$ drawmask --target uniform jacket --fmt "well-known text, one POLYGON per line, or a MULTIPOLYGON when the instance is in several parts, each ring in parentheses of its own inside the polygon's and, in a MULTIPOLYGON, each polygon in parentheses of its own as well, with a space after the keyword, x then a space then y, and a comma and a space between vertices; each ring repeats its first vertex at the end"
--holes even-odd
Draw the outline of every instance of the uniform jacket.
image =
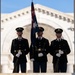
POLYGON ((49 51, 49 41, 45 38, 43 37, 41 40, 37 38, 36 37, 36 42, 35 47, 34 49, 31 45, 30 50, 30 58, 34 58, 35 61, 43 62, 47 62, 47 55, 49 51), (38 57, 38 53, 43 53, 43 56, 42 57, 38 57), (40 50, 40 51, 39 52, 39 50, 40 50))
POLYGON ((20 41, 17 37, 16 39, 12 40, 11 50, 11 54, 12 53, 14 57, 13 61, 14 63, 17 59, 16 55, 20 49, 22 53, 22 55, 20 55, 19 59, 18 57, 20 63, 21 62, 26 62, 27 60, 26 59, 26 55, 27 55, 29 51, 29 47, 28 40, 24 38, 23 37, 20 41))
POLYGON ((58 50, 62 50, 64 53, 64 55, 63 53, 59 59, 59 62, 62 63, 67 63, 68 62, 67 57, 67 56, 70 52, 70 48, 67 41, 63 39, 62 39, 59 41, 56 39, 52 41, 51 44, 50 49, 50 53, 53 57, 53 63, 56 63, 58 59, 58 56, 57 58, 56 53, 58 53, 58 50))

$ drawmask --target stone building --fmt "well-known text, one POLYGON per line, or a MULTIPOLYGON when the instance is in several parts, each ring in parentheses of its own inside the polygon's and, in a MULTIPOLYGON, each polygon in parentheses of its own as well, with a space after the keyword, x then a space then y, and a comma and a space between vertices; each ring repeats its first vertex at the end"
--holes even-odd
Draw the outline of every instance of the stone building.
MULTIPOLYGON (((13 68, 13 64, 12 61, 13 57, 10 53, 11 42, 13 38, 14 39, 16 37, 16 33, 15 28, 18 27, 24 27, 24 31, 23 36, 28 39, 28 40, 30 44, 30 37, 31 21, 31 7, 26 7, 28 8, 25 8, 15 12, 7 14, 1 14, 1 63, 0 68, 1 66, 1 72, 4 73, 12 73, 13 68)), ((68 67, 67 72, 71 73, 73 72, 74 60, 74 17, 73 13, 64 13, 51 8, 46 7, 38 4, 35 4, 35 10, 37 19, 39 26, 41 26, 45 28, 44 34, 44 38, 45 37, 49 39, 49 42, 52 42, 50 41, 56 38, 55 36, 54 29, 57 28, 62 28, 64 30, 63 34, 63 38, 65 38, 68 42, 70 46, 71 50, 71 52, 68 56, 68 67)), ((49 53, 48 56, 48 72, 52 73, 53 72, 52 61, 52 57, 49 53)), ((27 55, 28 62, 27 63, 27 72, 32 72, 32 62, 30 62, 29 57, 29 55, 27 55)))

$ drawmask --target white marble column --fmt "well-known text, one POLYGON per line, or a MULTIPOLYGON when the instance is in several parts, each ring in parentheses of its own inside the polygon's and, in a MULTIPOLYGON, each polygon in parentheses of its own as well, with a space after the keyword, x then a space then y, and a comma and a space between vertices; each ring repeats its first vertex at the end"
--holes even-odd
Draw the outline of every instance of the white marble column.
POLYGON ((7 64, 3 64, 2 67, 2 73, 8 73, 8 65, 7 64))
POLYGON ((68 73, 73 73, 74 71, 74 67, 73 69, 74 63, 74 54, 70 54, 69 53, 68 58, 67 70, 68 73))
POLYGON ((30 68, 30 62, 27 62, 27 71, 28 73, 31 69, 30 68))
POLYGON ((68 64, 67 67, 67 73, 73 73, 74 72, 73 65, 74 64, 68 64))
POLYGON ((27 69, 26 67, 27 72, 30 72, 30 62, 29 55, 30 54, 26 55, 27 61, 26 66, 27 64, 27 69))
POLYGON ((2 69, 2 73, 9 73, 9 54, 2 54, 1 57, 1 61, 2 69))

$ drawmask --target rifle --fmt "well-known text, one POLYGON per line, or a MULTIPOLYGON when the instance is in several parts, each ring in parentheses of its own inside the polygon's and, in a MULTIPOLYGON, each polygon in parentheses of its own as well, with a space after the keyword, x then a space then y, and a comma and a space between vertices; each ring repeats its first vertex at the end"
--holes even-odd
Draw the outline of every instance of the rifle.
POLYGON ((59 66, 58 67, 60 57, 58 57, 55 68, 55 72, 58 72, 59 66))
POLYGON ((58 67, 59 62, 59 58, 58 57, 55 67, 55 72, 59 72, 58 71, 59 65, 58 67))
POLYGON ((13 73, 16 73, 17 71, 17 64, 19 59, 17 57, 17 59, 14 66, 13 73))

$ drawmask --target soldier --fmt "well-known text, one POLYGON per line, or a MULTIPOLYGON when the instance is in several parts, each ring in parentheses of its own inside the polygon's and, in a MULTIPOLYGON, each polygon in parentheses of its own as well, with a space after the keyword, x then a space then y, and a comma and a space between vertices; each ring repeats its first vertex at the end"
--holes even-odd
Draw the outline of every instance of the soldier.
POLYGON ((48 54, 48 49, 49 49, 49 41, 41 35, 43 35, 44 28, 41 27, 39 27, 39 31, 37 32, 38 37, 36 38, 36 44, 35 44, 35 48, 34 49, 32 47, 30 47, 30 56, 31 56, 31 61, 33 61, 33 72, 38 73, 40 72, 41 69, 41 72, 45 73, 47 69, 47 54, 48 54), (33 52, 34 51, 34 52, 33 52), (34 56, 33 56, 34 55, 34 56), (33 56, 33 57, 32 56, 33 56))
POLYGON ((27 63, 26 55, 27 55, 29 51, 29 47, 28 40, 22 37, 23 31, 24 29, 21 27, 20 27, 16 28, 16 29, 18 37, 13 40, 12 39, 11 52, 12 53, 14 57, 13 61, 14 65, 14 70, 13 71, 14 73, 18 73, 19 71, 19 65, 21 69, 22 74, 23 73, 27 72, 26 71, 26 61, 27 63))
POLYGON ((57 29, 55 29, 56 36, 57 38, 51 42, 50 51, 50 53, 53 57, 53 64, 54 72, 66 72, 67 70, 67 65, 68 59, 67 61, 67 56, 70 52, 70 50, 67 40, 63 39, 62 38, 62 34, 63 30, 59 28, 57 29))

